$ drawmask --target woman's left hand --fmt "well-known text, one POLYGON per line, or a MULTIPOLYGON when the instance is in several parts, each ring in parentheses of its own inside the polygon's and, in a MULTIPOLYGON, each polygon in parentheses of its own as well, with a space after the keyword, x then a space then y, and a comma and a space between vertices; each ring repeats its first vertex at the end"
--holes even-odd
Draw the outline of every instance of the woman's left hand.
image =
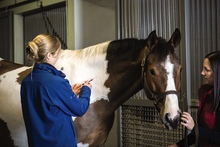
POLYGON ((81 84, 76 84, 72 85, 72 91, 78 96, 83 85, 81 84))
POLYGON ((187 112, 183 112, 181 118, 181 124, 187 128, 187 129, 191 131, 194 127, 195 125, 194 121, 191 115, 187 112))

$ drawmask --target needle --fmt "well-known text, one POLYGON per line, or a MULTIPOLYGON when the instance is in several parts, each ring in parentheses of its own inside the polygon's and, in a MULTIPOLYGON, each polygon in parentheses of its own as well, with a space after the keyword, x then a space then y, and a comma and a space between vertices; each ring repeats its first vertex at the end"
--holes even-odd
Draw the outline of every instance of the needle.
POLYGON ((93 81, 93 79, 95 78, 93 78, 88 81, 89 82, 93 81))

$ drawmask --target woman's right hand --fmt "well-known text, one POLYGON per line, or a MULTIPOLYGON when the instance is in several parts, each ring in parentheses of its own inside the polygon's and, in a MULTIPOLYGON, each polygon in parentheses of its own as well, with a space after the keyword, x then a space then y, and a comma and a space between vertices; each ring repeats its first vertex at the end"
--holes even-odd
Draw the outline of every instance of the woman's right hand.
POLYGON ((83 85, 88 86, 91 90, 92 88, 92 87, 91 83, 87 80, 88 81, 85 81, 83 85))
POLYGON ((195 125, 194 121, 191 115, 187 112, 183 112, 181 118, 181 124, 187 128, 187 129, 191 131, 194 127, 195 125))

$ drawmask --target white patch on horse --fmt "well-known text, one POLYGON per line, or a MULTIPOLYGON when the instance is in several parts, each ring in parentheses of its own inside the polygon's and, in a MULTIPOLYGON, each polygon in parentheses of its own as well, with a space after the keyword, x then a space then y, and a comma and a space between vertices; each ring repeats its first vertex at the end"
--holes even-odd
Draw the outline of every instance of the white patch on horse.
MULTIPOLYGON (((170 113, 169 117, 172 119, 174 119, 175 116, 178 115, 177 113, 179 109, 178 102, 178 98, 176 94, 170 94, 166 96, 165 107, 164 113, 170 113)), ((176 91, 175 83, 173 74, 174 64, 172 64, 170 60, 170 56, 168 55, 166 60, 164 64, 164 68, 165 68, 167 75, 167 84, 166 91, 172 90, 176 91)))
POLYGON ((110 93, 110 89, 105 86, 104 84, 107 79, 108 79, 109 75, 106 70, 107 68, 106 51, 108 46, 110 42, 104 42, 106 43, 102 43, 82 49, 78 50, 64 50, 62 51, 58 60, 55 66, 56 66, 57 69, 63 69, 63 71, 66 75, 66 77, 70 82, 71 85, 77 83, 82 83, 87 80, 94 78, 92 82, 91 80, 92 87, 90 100, 90 104, 102 99, 109 101, 108 96, 109 91, 110 93), (90 55, 93 54, 92 56, 90 55))
POLYGON ((89 147, 89 144, 78 143, 77 146, 78 147, 89 147))
POLYGON ((28 146, 24 122, 22 113, 20 97, 20 84, 16 81, 18 77, 18 73, 19 73, 29 68, 30 67, 21 67, 6 73, 2 75, 0 75, 0 87, 1 91, 0 102, 1 100, 0 107, 0 118, 6 122, 11 134, 15 146, 23 147, 27 147, 28 146), (10 112, 10 116, 9 113, 7 113, 10 112))

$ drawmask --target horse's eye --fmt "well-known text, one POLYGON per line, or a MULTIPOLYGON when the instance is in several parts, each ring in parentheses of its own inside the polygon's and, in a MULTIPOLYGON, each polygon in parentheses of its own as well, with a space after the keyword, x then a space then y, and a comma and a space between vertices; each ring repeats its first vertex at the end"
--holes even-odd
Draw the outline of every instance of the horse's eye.
POLYGON ((154 69, 150 69, 150 73, 153 75, 156 75, 154 69))

